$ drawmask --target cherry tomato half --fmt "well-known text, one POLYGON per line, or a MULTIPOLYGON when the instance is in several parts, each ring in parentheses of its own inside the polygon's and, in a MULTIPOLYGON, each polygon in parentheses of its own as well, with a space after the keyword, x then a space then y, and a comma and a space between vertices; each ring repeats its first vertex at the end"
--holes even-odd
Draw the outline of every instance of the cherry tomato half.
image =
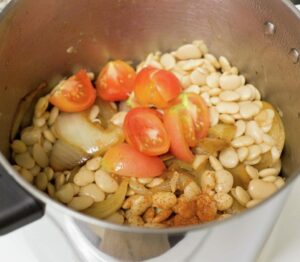
POLYGON ((159 157, 155 157, 147 156, 137 150, 128 144, 124 143, 113 146, 109 149, 105 154, 102 160, 102 165, 103 169, 109 172, 117 174, 122 176, 141 177, 153 177, 161 175, 161 174, 165 168, 164 164, 159 157))
POLYGON ((189 93, 184 93, 179 96, 171 107, 166 110, 163 118, 164 124, 169 135, 171 140, 171 152, 180 160, 188 162, 192 162, 194 158, 190 148, 196 145, 199 140, 207 135, 209 127, 209 114, 208 109, 206 105, 201 96, 195 94, 189 93))
POLYGON ((123 61, 119 60, 115 60, 117 61, 112 61, 107 63, 101 71, 96 81, 96 85, 98 94, 103 100, 112 101, 120 101, 125 100, 129 97, 130 93, 133 89, 136 76, 135 70, 129 65, 123 61))
POLYGON ((92 84, 90 79, 87 74, 86 70, 81 70, 66 80, 61 81, 55 88, 52 92, 50 98, 50 103, 57 107, 64 112, 80 112, 85 110, 92 106, 96 98, 96 91, 92 84))
POLYGON ((146 67, 140 71, 137 75, 134 88, 135 96, 138 103, 143 106, 154 106, 158 108, 164 108, 168 106, 170 101, 177 97, 180 93, 182 89, 181 85, 179 81, 175 75, 168 71, 162 69, 158 69, 153 67, 146 67))
POLYGON ((161 119, 162 117, 160 113, 153 109, 143 108, 136 108, 129 111, 126 116, 124 123, 124 130, 126 141, 138 150, 143 153, 147 155, 152 156, 160 155, 165 153, 169 150, 170 144, 170 140, 161 119))

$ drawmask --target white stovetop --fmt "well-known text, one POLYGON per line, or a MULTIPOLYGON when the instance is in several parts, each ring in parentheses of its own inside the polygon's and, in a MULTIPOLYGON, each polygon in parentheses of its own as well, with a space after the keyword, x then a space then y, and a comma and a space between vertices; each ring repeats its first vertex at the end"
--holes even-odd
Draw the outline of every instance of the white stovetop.
MULTIPOLYGON (((60 232, 60 229, 47 217, 44 218, 21 229, 5 236, 0 237, 0 261, 15 262, 55 262, 59 261, 70 262, 79 262, 72 247, 68 243, 65 238, 60 232), (46 250, 50 251, 45 253, 46 250)), ((300 228, 299 224, 300 218, 300 207, 299 203, 300 195, 300 179, 298 179, 295 184, 275 227, 260 256, 257 262, 278 262, 285 261, 294 262, 299 261, 300 255, 300 228)))

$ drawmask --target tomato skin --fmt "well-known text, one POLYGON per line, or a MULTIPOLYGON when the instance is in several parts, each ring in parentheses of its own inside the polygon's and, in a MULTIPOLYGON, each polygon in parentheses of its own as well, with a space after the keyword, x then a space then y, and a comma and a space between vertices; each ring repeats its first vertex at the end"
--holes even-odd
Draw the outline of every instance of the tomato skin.
POLYGON ((102 166, 105 171, 123 176, 138 177, 155 177, 161 175, 165 168, 164 164, 159 157, 155 157, 147 156, 138 151, 128 144, 124 143, 121 143, 110 148, 105 154, 102 160, 102 166))
POLYGON ((77 72, 77 73, 66 80, 61 81, 55 89, 53 90, 49 99, 50 103, 57 107, 64 112, 81 112, 87 109, 92 106, 95 101, 96 97, 96 91, 93 86, 90 79, 87 74, 86 70, 81 70, 77 72))
POLYGON ((133 91, 136 75, 135 70, 129 65, 123 61, 119 60, 111 61, 106 64, 101 71, 96 81, 96 86, 98 95, 104 100, 109 101, 119 101, 126 100, 129 96, 129 94, 133 91))
POLYGON ((180 119, 183 112, 184 111, 179 109, 181 108, 172 108, 168 110, 164 114, 163 118, 164 124, 169 135, 171 140, 170 150, 173 155, 180 160, 190 163, 193 161, 194 157, 185 138, 184 132, 184 128, 181 119, 180 119))
POLYGON ((129 111, 126 116, 124 123, 124 130, 126 141, 131 145, 141 152, 147 155, 152 156, 160 155, 168 152, 170 145, 170 140, 168 135, 162 122, 162 117, 160 113, 155 110, 147 108, 136 108, 129 111))
POLYGON ((138 103, 142 106, 154 106, 158 108, 165 108, 169 106, 169 102, 177 97, 180 93, 182 89, 181 85, 179 81, 175 75, 168 71, 162 69, 158 69, 153 67, 146 67, 141 70, 137 75, 134 90, 136 99, 138 103))
POLYGON ((198 95, 191 93, 183 93, 174 101, 172 106, 165 111, 164 118, 164 124, 169 135, 171 140, 171 152, 179 159, 183 161, 191 163, 193 161, 194 157, 190 149, 190 147, 196 146, 198 141, 204 137, 207 136, 210 123, 209 122, 209 113, 208 108, 205 103, 203 99, 198 95))

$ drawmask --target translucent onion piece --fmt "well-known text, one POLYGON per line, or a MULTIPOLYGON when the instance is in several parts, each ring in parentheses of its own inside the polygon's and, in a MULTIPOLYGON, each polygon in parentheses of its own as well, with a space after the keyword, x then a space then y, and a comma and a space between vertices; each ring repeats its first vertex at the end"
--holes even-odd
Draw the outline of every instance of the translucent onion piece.
POLYGON ((205 154, 212 155, 224 149, 230 145, 227 141, 223 139, 206 137, 201 140, 195 149, 196 153, 199 154, 205 154))
POLYGON ((47 88, 47 84, 43 83, 40 85, 25 96, 23 97, 18 105, 17 110, 14 117, 12 128, 11 127, 10 139, 13 140, 17 134, 20 128, 30 125, 32 118, 34 107, 32 106, 36 104, 36 100, 44 93, 47 88))
POLYGON ((56 171, 60 171, 73 169, 75 167, 85 162, 89 157, 89 155, 85 152, 84 151, 61 140, 57 140, 54 145, 51 152, 50 159, 50 166, 56 171))
POLYGON ((103 201, 94 203, 92 206, 84 211, 85 214, 101 219, 105 218, 109 216, 121 208, 122 205, 126 195, 128 185, 128 181, 124 180, 125 181, 122 181, 118 189, 115 194, 114 194, 105 200, 103 201))
POLYGON ((236 168, 228 169, 228 171, 233 175, 234 181, 234 187, 239 186, 243 187, 245 189, 249 188, 248 187, 249 181, 250 183, 250 178, 245 168, 244 163, 243 165, 242 163, 235 167, 236 168))
POLYGON ((76 147, 81 149, 87 153, 93 155, 97 154, 102 154, 110 147, 114 145, 123 141, 124 137, 123 132, 121 128, 116 126, 112 126, 106 129, 104 129, 98 125, 91 123, 85 115, 84 113, 61 113, 57 119, 54 128, 56 134, 59 138, 72 145, 76 147))
MULTIPOLYGON (((276 144, 275 145, 281 155, 281 153, 283 149, 285 141, 285 133, 283 124, 280 116, 278 112, 274 108, 272 105, 264 101, 262 102, 263 106, 262 110, 266 109, 270 109, 274 111, 275 115, 273 120, 271 130, 267 133, 272 137, 276 144)), ((273 165, 273 160, 270 150, 262 155, 261 161, 257 164, 254 166, 259 170, 267 168, 274 166, 273 165)))
POLYGON ((208 134, 210 138, 211 137, 218 138, 227 142, 230 143, 233 138, 234 138, 236 131, 236 126, 227 124, 218 124, 214 126, 209 128, 208 134))

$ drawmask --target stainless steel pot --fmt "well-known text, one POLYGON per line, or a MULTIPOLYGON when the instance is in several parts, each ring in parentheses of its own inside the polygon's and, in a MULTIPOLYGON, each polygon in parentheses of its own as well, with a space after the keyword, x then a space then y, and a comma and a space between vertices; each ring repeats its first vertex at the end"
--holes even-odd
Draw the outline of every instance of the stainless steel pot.
POLYGON ((300 129, 300 92, 298 91, 300 83, 300 68, 299 63, 300 37, 299 14, 291 2, 284 0, 263 1, 257 0, 222 1, 216 0, 146 0, 142 1, 132 0, 75 0, 71 1, 59 0, 44 1, 40 0, 14 0, 0 15, 0 146, 1 150, 0 161, 1 165, 0 184, 0 229, 2 234, 8 232, 40 217, 43 213, 44 204, 51 209, 55 209, 79 220, 100 227, 116 231, 151 234, 172 234, 205 229, 217 225, 239 220, 258 210, 268 216, 268 207, 277 196, 283 195, 296 178, 300 164, 300 141, 297 134, 300 129), (155 50, 166 50, 175 48, 184 42, 188 42, 196 39, 203 39, 213 53, 226 56, 238 67, 248 80, 257 86, 266 100, 270 101, 280 109, 286 129, 286 145, 284 153, 283 173, 287 180, 286 186, 269 199, 258 206, 226 221, 181 228, 159 229, 133 228, 111 224, 73 211, 54 201, 23 180, 13 169, 9 163, 9 133, 17 104, 23 96, 42 82, 51 80, 61 74, 68 74, 77 66, 82 66, 97 72, 107 60, 115 58, 141 60, 147 52, 155 50))

